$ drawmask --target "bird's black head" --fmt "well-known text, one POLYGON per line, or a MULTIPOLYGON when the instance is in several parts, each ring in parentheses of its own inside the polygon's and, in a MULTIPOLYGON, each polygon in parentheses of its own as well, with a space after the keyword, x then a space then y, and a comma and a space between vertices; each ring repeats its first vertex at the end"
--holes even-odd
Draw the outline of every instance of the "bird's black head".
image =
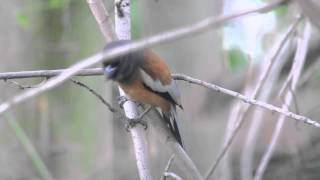
MULTIPOLYGON (((122 83, 129 83, 133 81, 137 74, 140 66, 143 64, 144 59, 143 50, 132 52, 131 52, 106 61, 103 63, 104 73, 108 80, 109 79, 122 83)), ((109 43, 105 46, 104 51, 108 51, 126 44, 130 43, 130 41, 128 40, 120 40, 118 41, 114 41, 110 43, 109 43)))

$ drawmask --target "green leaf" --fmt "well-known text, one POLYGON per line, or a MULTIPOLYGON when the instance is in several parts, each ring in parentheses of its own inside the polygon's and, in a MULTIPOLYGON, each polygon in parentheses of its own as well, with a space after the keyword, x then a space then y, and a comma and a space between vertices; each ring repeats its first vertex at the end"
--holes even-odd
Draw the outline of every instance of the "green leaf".
POLYGON ((235 71, 244 68, 248 63, 248 55, 243 52, 240 48, 235 47, 226 51, 228 63, 229 63, 229 68, 233 71, 235 71))
POLYGON ((30 23, 29 17, 25 14, 21 12, 19 12, 16 14, 16 18, 19 25, 24 28, 29 27, 30 23))
POLYGON ((67 2, 66 0, 50 0, 49 3, 49 7, 53 9, 60 9, 64 7, 65 7, 65 6, 67 2))
POLYGON ((279 6, 274 9, 274 11, 277 17, 279 17, 283 16, 288 13, 288 6, 286 5, 281 5, 283 6, 279 6))
POLYGON ((133 39, 137 39, 140 38, 141 34, 140 36, 140 10, 139 12, 138 2, 140 1, 136 0, 132 0, 131 3, 131 22, 132 26, 131 28, 131 32, 133 39))

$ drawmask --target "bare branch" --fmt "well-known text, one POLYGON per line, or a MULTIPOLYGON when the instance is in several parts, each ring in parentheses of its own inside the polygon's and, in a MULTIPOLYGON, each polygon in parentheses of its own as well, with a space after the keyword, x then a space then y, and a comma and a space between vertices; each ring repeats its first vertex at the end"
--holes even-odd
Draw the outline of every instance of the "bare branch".
POLYGON ((87 85, 79 81, 73 79, 69 79, 72 80, 70 81, 77 85, 86 89, 100 100, 102 103, 103 104, 112 112, 116 112, 116 109, 112 107, 112 105, 105 100, 102 96, 103 95, 101 95, 87 85))
POLYGON ((170 157, 166 166, 164 170, 163 177, 162 175, 161 180, 165 180, 166 178, 166 177, 165 173, 168 172, 172 163, 174 158, 174 154, 172 155, 170 156, 172 157, 170 157))
POLYGON ((34 88, 38 87, 43 84, 48 80, 46 79, 37 84, 33 85, 23 85, 13 80, 9 80, 5 79, 4 81, 7 83, 12 84, 22 90, 27 89, 34 88))
POLYGON ((176 139, 173 134, 172 134, 163 120, 161 120, 162 118, 160 114, 157 110, 153 109, 148 113, 148 120, 156 133, 158 138, 165 146, 169 151, 170 154, 174 154, 175 156, 175 164, 176 162, 178 169, 179 167, 182 171, 184 176, 188 177, 185 179, 189 179, 202 180, 203 178, 193 162, 184 150, 176 140, 176 139))
MULTIPOLYGON (((107 41, 113 40, 117 38, 122 39, 130 39, 131 31, 131 27, 130 23, 131 19, 130 0, 123 0, 119 1, 121 6, 122 1, 130 5, 125 7, 120 6, 121 9, 115 8, 116 11, 121 10, 127 13, 121 17, 117 15, 115 17, 115 30, 110 22, 110 19, 106 10, 101 0, 87 0, 89 6, 99 25, 99 26, 107 41)), ((136 126, 134 127, 130 127, 129 131, 130 131, 133 142, 134 150, 136 157, 136 161, 140 178, 140 179, 145 180, 151 180, 152 178, 149 163, 147 151, 146 138, 144 130, 141 126, 136 126)), ((129 119, 135 119, 139 118, 138 111, 136 106, 134 102, 128 101, 123 104, 126 117, 129 119)), ((123 90, 119 86, 119 91, 121 96, 126 96, 123 90)), ((118 3, 117 0, 115 0, 115 3, 118 3)))
POLYGON ((176 174, 172 172, 164 172, 164 177, 170 177, 176 180, 182 180, 182 178, 176 174))
MULTIPOLYGON (((26 71, 10 72, 6 72, 0 73, 0 79, 6 80, 10 79, 14 79, 33 78, 42 77, 46 78, 50 78, 58 75, 62 73, 68 69, 57 69, 55 70, 42 70, 26 71)), ((101 68, 93 68, 89 69, 83 69, 74 74, 74 76, 90 76, 103 75, 103 69, 101 68)))
POLYGON ((104 36, 107 42, 109 42, 117 38, 117 37, 114 31, 114 27, 110 17, 102 1, 103 0, 87 0, 87 3, 96 20, 99 25, 100 29, 104 36))
MULTIPOLYGON (((298 115, 293 113, 287 112, 278 111, 277 109, 273 109, 271 104, 264 103, 257 101, 260 104, 256 104, 255 100, 250 100, 250 98, 242 95, 239 93, 223 88, 213 84, 207 83, 203 81, 196 79, 190 77, 185 75, 179 74, 172 74, 173 78, 177 80, 192 81, 189 83, 194 83, 225 94, 238 98, 250 104, 256 105, 268 109, 269 105, 270 106, 269 110, 278 112, 283 114, 287 114, 287 116, 297 120, 300 121, 305 121, 305 123, 313 125, 317 127, 319 126, 315 123, 308 121, 311 119, 301 117, 298 115), (240 96, 236 95, 238 94, 242 96, 240 96), (193 82, 193 80, 197 81, 193 82)), ((4 73, 0 73, 0 78, 7 79, 5 78, 10 77, 14 79, 19 78, 24 78, 45 77, 50 77, 55 76, 64 71, 66 70, 64 69, 60 69, 62 70, 52 70, 30 71, 23 71, 23 73, 16 72, 4 73), (20 74, 16 76, 12 74, 18 73, 20 74), (37 73, 40 72, 42 73, 37 73)), ((79 75, 82 76, 87 76, 102 75, 102 68, 97 68, 93 69, 86 69, 81 71, 79 75)))
MULTIPOLYGON (((275 61, 281 50, 289 38, 292 33, 294 32, 296 27, 298 23, 301 19, 301 16, 297 18, 297 19, 288 29, 287 31, 277 44, 270 51, 265 58, 267 60, 268 64, 262 71, 260 75, 259 76, 257 84, 251 94, 250 99, 256 99, 256 98, 264 84, 265 84, 266 80, 275 61)), ((238 119, 232 122, 236 122, 233 129, 229 136, 228 135, 224 143, 221 151, 217 156, 217 157, 210 168, 209 169, 206 175, 206 179, 208 179, 213 173, 217 167, 222 158, 225 154, 232 143, 232 142, 241 128, 244 122, 245 117, 247 116, 252 104, 250 103, 245 106, 242 107, 236 117, 238 119)), ((240 95, 244 97, 246 96, 242 95, 240 95)))
MULTIPOLYGON (((174 74, 172 75, 174 79, 179 80, 187 81, 191 83, 197 84, 210 89, 226 94, 237 98, 242 100, 244 102, 254 105, 259 106, 266 109, 284 114, 288 117, 290 117, 299 121, 303 121, 308 124, 313 125, 316 127, 320 127, 317 123, 314 123, 314 121, 309 119, 305 117, 301 117, 298 115, 293 113, 287 112, 283 112, 273 108, 274 107, 276 107, 266 103, 265 103, 254 100, 250 100, 250 98, 242 95, 239 93, 220 87, 216 85, 205 82, 201 80, 195 79, 191 77, 181 74, 174 74)), ((39 72, 37 71, 25 71, 17 76, 11 74, 19 73, 20 72, 0 73, 0 78, 1 76, 5 79, 7 78, 5 77, 20 78, 27 78, 55 76, 64 71, 65 71, 65 69, 62 69, 58 70, 44 70, 38 71, 42 74, 37 73, 39 72), (12 75, 7 75, 10 74, 12 75)), ((81 76, 85 76, 102 75, 102 68, 97 68, 93 69, 86 69, 82 71, 81 72, 81 76)))
MULTIPOLYGON (((255 158, 254 154, 255 150, 258 146, 257 144, 259 135, 261 132, 261 128, 263 128, 263 124, 266 124, 266 121, 264 121, 264 117, 265 111, 261 109, 254 108, 251 118, 250 126, 247 134, 246 141, 243 148, 241 156, 241 175, 242 179, 246 179, 249 180, 253 178, 253 174, 252 173, 254 169, 254 158, 255 158)), ((261 101, 268 102, 272 94, 274 86, 278 83, 279 77, 284 66, 285 66, 286 62, 290 60, 290 50, 296 47, 295 41, 291 40, 287 41, 286 45, 282 48, 281 52, 275 61, 274 68, 272 68, 269 76, 266 81, 265 85, 263 87, 263 91, 261 91, 257 97, 261 101)), ((259 66, 264 67, 264 62, 259 66)))
POLYGON ((320 128, 320 123, 319 123, 304 116, 296 114, 273 105, 253 99, 251 99, 237 92, 223 88, 213 84, 197 79, 184 75, 180 74, 176 74, 178 75, 175 75, 175 79, 179 80, 183 80, 187 82, 199 85, 218 92, 221 92, 228 95, 232 96, 241 100, 245 103, 247 103, 251 105, 254 105, 267 110, 271 111, 272 113, 277 112, 289 118, 312 126, 318 128, 320 128))
POLYGON ((82 69, 87 68, 102 61, 106 61, 114 57, 146 47, 153 46, 157 44, 163 43, 171 41, 195 34, 206 30, 210 28, 217 27, 236 18, 252 13, 265 12, 284 3, 285 1, 280 0, 263 6, 227 16, 222 16, 217 18, 211 17, 205 19, 199 22, 164 33, 157 35, 135 42, 129 44, 122 47, 116 48, 107 52, 100 52, 73 65, 58 76, 51 79, 41 86, 37 88, 31 89, 19 94, 8 100, 4 102, 0 105, 0 114, 5 112, 13 106, 21 103, 44 92, 49 90, 61 84, 76 74, 82 69))
POLYGON ((309 66, 305 71, 300 80, 298 86, 303 86, 317 73, 320 68, 320 58, 318 58, 315 62, 310 65, 309 66))
POLYGON ((162 43, 167 42, 184 37, 190 35, 202 32, 210 27, 216 27, 235 18, 243 16, 250 13, 265 11, 277 6, 284 1, 278 1, 275 3, 247 11, 242 12, 232 15, 224 17, 217 18, 211 17, 203 20, 190 26, 183 27, 176 30, 165 33, 145 39, 111 51, 98 53, 94 55, 75 64, 63 72, 58 76, 51 79, 40 87, 26 91, 13 97, 10 100, 6 101, 0 105, 0 114, 5 112, 13 106, 21 103, 44 92, 49 90, 61 84, 71 77, 78 73, 82 69, 87 68, 104 60, 110 59, 114 57, 122 54, 149 46, 162 43))
MULTIPOLYGON (((303 37, 304 38, 300 40, 298 44, 294 62, 290 73, 289 78, 292 78, 292 80, 286 82, 291 82, 290 85, 291 85, 290 89, 295 90, 303 68, 305 62, 308 49, 308 46, 311 35, 311 26, 309 22, 307 22, 304 32, 303 37)), ((259 180, 263 178, 262 177, 273 154, 276 145, 280 136, 285 120, 286 115, 283 115, 279 117, 275 130, 272 136, 271 142, 268 148, 263 156, 261 161, 257 169, 256 174, 254 178, 255 180, 259 180)), ((291 103, 293 96, 291 92, 287 90, 287 94, 285 96, 285 101, 282 107, 282 110, 287 111, 288 111, 288 107, 291 103)))

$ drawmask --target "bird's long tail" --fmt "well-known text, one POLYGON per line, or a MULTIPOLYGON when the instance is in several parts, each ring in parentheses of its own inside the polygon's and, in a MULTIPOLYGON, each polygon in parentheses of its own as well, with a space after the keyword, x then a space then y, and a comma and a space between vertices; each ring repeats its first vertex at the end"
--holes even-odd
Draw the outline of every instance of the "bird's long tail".
POLYGON ((181 137, 179 130, 177 120, 178 122, 178 118, 176 110, 177 109, 173 106, 172 106, 170 112, 164 113, 163 112, 163 117, 167 124, 169 128, 180 145, 183 147, 183 145, 181 137))

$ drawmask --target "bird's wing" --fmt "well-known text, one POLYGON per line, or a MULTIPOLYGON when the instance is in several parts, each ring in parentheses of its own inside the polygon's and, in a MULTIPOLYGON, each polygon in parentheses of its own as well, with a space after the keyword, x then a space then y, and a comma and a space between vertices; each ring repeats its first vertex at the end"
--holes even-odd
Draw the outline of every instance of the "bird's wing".
POLYGON ((156 54, 149 50, 150 51, 146 51, 145 56, 146 61, 140 72, 142 80, 145 86, 150 89, 154 92, 158 94, 162 97, 182 107, 181 104, 180 92, 175 82, 171 77, 171 73, 170 73, 169 69, 163 60, 156 54))
POLYGON ((172 80, 170 84, 164 85, 159 79, 155 80, 150 77, 150 75, 143 70, 141 70, 141 75, 143 83, 146 87, 147 88, 158 94, 162 97, 180 106, 181 106, 181 102, 180 93, 175 82, 175 81, 172 80))

